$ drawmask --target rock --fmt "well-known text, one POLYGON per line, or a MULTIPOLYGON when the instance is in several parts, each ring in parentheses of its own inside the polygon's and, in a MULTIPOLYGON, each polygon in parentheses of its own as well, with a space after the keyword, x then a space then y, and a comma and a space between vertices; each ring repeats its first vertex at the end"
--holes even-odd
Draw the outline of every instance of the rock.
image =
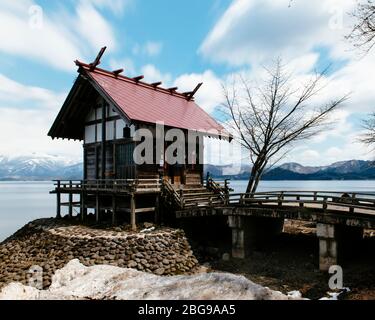
POLYGON ((159 268, 153 272, 157 275, 163 275, 165 271, 165 269, 163 268, 159 268))
POLYGON ((138 262, 136 262, 132 260, 128 262, 128 267, 131 268, 136 268, 138 264, 136 263, 138 262))
POLYGON ((147 295, 147 299, 156 300, 275 300, 288 300, 301 299, 287 296, 256 284, 241 276, 225 273, 214 273, 183 276, 164 277, 134 270, 102 265, 101 266, 85 267, 77 260, 73 260, 64 268, 56 272, 52 279, 52 283, 48 290, 39 290, 16 283, 6 286, 0 293, 0 300, 12 300, 16 299, 29 300, 69 300, 84 299, 101 300, 105 299, 128 300, 143 300, 147 295))
POLYGON ((222 260, 225 261, 230 261, 230 254, 228 253, 224 253, 222 256, 222 260))

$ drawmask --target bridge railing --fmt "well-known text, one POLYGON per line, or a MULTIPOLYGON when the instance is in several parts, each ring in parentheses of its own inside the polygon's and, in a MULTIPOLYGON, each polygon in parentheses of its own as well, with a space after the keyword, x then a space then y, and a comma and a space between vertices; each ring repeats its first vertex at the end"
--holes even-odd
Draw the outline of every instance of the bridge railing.
POLYGON ((347 211, 352 213, 357 212, 365 212, 362 210, 370 210, 375 213, 375 193, 364 193, 352 192, 348 193, 344 192, 320 191, 273 191, 271 192, 261 192, 252 194, 240 193, 228 195, 227 201, 228 205, 240 205, 244 206, 248 205, 267 206, 287 206, 310 207, 319 208, 325 210, 334 210, 347 211))

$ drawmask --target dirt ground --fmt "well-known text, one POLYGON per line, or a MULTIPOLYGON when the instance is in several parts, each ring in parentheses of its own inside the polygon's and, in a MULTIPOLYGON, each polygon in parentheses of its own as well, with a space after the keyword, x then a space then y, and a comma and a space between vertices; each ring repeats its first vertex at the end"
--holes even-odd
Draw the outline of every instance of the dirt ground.
MULTIPOLYGON (((318 264, 318 240, 315 234, 315 225, 294 221, 287 221, 283 233, 259 251, 254 251, 250 257, 244 260, 234 259, 227 261, 220 259, 215 259, 208 261, 212 270, 229 272, 242 275, 257 283, 285 293, 295 290, 299 290, 305 298, 318 299, 328 296, 326 292, 333 292, 329 289, 328 282, 331 275, 320 272, 318 264)), ((375 235, 373 231, 366 231, 364 239, 360 247, 342 262, 344 287, 348 287, 351 292, 340 295, 339 299, 362 300, 375 300, 375 235)))

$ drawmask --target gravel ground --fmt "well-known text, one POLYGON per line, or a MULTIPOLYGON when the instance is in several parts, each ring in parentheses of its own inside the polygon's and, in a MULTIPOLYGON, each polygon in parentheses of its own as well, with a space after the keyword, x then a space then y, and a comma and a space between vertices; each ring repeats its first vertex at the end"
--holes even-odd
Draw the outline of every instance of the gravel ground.
MULTIPOLYGON (((329 274, 324 274, 318 270, 318 241, 316 237, 314 225, 294 221, 290 221, 285 224, 284 233, 259 251, 254 252, 251 257, 244 260, 235 259, 228 261, 219 260, 209 261, 212 270, 229 272, 243 275, 252 281, 261 285, 266 286, 273 290, 278 290, 285 293, 295 290, 299 290, 305 298, 318 299, 327 296, 327 292, 331 291, 328 286, 329 274)), ((362 300, 375 299, 375 257, 374 253, 375 239, 374 233, 367 230, 361 248, 349 257, 347 257, 342 265, 344 280, 344 287, 348 287, 352 291, 341 295, 339 299, 362 300)))

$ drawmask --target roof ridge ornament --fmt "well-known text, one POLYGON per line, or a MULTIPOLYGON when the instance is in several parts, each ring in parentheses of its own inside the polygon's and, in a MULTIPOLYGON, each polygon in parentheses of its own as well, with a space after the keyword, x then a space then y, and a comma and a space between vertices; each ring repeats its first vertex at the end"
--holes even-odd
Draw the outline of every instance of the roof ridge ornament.
POLYGON ((109 71, 101 68, 97 68, 101 63, 101 59, 105 52, 107 48, 106 46, 102 47, 97 56, 93 62, 88 64, 82 62, 78 60, 75 61, 75 64, 81 68, 88 70, 91 72, 97 72, 105 74, 113 77, 120 80, 128 80, 135 82, 135 84, 141 84, 152 88, 155 90, 166 93, 170 93, 171 95, 175 95, 185 99, 189 101, 193 100, 194 96, 203 84, 202 82, 198 84, 193 91, 183 93, 177 92, 179 87, 165 88, 159 87, 162 85, 162 81, 151 83, 151 84, 144 82, 140 81, 144 79, 144 75, 137 76, 132 78, 121 75, 124 71, 124 69, 118 69, 113 71, 109 71))
POLYGON ((124 69, 121 68, 121 69, 114 70, 112 73, 114 74, 117 79, 119 75, 124 72, 124 69))
POLYGON ((192 100, 194 96, 203 84, 204 83, 199 83, 193 91, 183 93, 183 95, 185 95, 187 100, 190 101, 192 100))
POLYGON ((104 47, 102 47, 98 54, 96 58, 93 62, 89 64, 90 68, 90 71, 94 71, 97 66, 100 65, 101 61, 100 61, 107 48, 106 46, 104 47))

